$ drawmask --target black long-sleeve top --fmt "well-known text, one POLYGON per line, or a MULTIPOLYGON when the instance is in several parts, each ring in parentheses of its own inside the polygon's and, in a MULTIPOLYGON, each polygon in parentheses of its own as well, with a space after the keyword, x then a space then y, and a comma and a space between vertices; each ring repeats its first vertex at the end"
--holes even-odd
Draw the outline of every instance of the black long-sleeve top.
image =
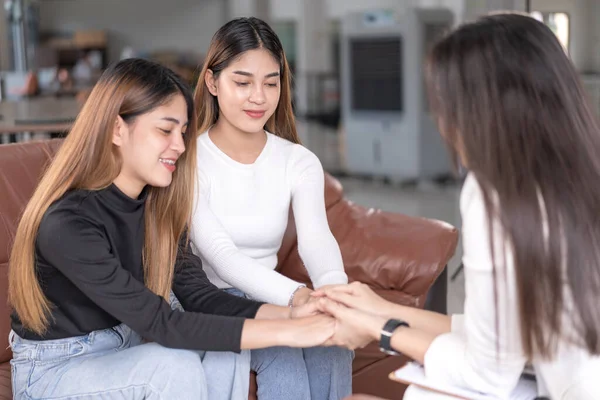
POLYGON ((144 238, 144 206, 146 195, 143 191, 139 199, 133 199, 124 194, 114 184, 105 189, 96 191, 78 190, 70 191, 48 208, 42 220, 37 237, 35 253, 37 274, 44 294, 53 305, 48 330, 41 336, 24 328, 17 314, 12 313, 12 329, 22 338, 33 340, 57 339, 85 335, 95 330, 109 329, 123 322, 143 337, 167 347, 200 350, 239 352, 244 319, 254 317, 261 303, 230 295, 220 290, 210 283, 202 268, 201 260, 193 254, 188 246, 180 245, 175 270, 173 291, 187 312, 173 311, 168 302, 148 289, 144 284, 142 257, 144 238))

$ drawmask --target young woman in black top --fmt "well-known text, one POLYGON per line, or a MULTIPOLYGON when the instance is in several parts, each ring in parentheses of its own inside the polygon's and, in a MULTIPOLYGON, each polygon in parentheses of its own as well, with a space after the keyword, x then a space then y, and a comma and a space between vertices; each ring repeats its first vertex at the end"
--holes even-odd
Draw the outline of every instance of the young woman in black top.
POLYGON ((173 72, 157 64, 139 59, 128 59, 113 65, 103 74, 80 113, 72 129, 37 188, 25 210, 16 235, 10 261, 9 278, 9 299, 13 308, 11 333, 13 390, 14 398, 77 398, 100 397, 136 399, 200 399, 247 397, 249 360, 240 356, 228 370, 222 360, 244 350, 280 345, 304 347, 324 344, 333 334, 334 320, 317 312, 318 302, 294 309, 264 304, 223 293, 208 281, 198 258, 191 253, 186 235, 191 213, 196 167, 195 113, 190 90, 173 72), (172 291, 187 312, 172 310, 168 300, 172 291), (207 358, 215 362, 214 368, 205 368, 207 358), (211 388, 213 378, 220 381, 211 388))

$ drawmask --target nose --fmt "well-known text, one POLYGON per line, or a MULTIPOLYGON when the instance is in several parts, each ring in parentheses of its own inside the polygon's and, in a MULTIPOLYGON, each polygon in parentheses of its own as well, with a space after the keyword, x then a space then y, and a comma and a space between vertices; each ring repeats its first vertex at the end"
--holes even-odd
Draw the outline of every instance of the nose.
POLYGON ((184 137, 183 139, 183 135, 180 131, 180 133, 176 133, 171 136, 172 137, 171 144, 171 149, 175 151, 180 155, 184 153, 186 148, 185 149, 184 137))
POLYGON ((253 85, 253 89, 250 95, 249 100, 251 102, 255 104, 260 105, 264 104, 266 101, 266 99, 264 91, 264 87, 261 85, 253 85))

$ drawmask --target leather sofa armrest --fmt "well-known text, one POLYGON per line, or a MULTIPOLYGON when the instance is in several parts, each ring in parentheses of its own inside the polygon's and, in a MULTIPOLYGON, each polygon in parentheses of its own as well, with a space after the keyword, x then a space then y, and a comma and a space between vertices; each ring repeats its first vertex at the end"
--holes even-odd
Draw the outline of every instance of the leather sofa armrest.
POLYGON ((401 214, 385 212, 356 205, 344 199, 328 210, 329 223, 342 251, 346 271, 352 282, 357 280, 376 288, 387 290, 396 290, 420 298, 425 296, 435 281, 442 273, 446 265, 455 252, 458 240, 458 230, 450 224, 440 221, 413 217, 401 214))
MULTIPOLYGON (((444 222, 365 208, 343 199, 328 208, 327 214, 330 227, 340 247, 346 271, 350 281, 360 281, 369 285, 375 289, 400 292, 406 295, 404 303, 413 297, 414 306, 423 307, 427 293, 455 252, 458 236, 456 228, 444 222)), ((301 261, 296 246, 280 265, 280 272, 292 279, 309 284, 310 279, 301 261)))

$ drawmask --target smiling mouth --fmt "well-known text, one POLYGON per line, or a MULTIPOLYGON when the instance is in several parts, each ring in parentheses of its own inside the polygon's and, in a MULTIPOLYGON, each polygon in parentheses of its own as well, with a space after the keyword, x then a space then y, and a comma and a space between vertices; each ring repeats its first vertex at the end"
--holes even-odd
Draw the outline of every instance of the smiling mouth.
POLYGON ((177 160, 160 158, 159 160, 170 172, 174 172, 176 168, 176 161, 177 160))
POLYGON ((245 110, 246 114, 252 118, 261 118, 265 115, 265 111, 257 111, 245 110))

